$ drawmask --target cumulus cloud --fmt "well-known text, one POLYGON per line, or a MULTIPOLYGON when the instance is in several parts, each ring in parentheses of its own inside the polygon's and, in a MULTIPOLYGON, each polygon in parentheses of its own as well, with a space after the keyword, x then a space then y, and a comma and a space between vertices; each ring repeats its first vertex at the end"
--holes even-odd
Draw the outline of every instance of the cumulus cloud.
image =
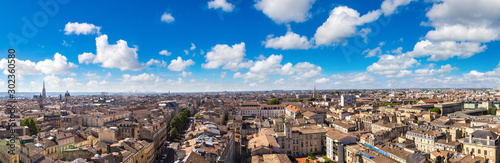
POLYGON ((169 56, 173 53, 171 52, 166 51, 168 50, 163 50, 159 52, 160 55, 169 56))
POLYGON ((340 6, 333 9, 330 13, 329 17, 316 31, 314 38, 316 45, 332 45, 344 41, 345 38, 353 36, 357 33, 357 27, 374 21, 383 13, 379 10, 375 10, 368 13, 362 16, 355 10, 345 6, 340 6))
POLYGON ((300 23, 305 21, 311 17, 311 13, 309 11, 312 7, 315 1, 316 0, 257 0, 255 7, 256 9, 260 10, 267 16, 277 23, 280 24, 293 22, 300 23))
POLYGON ((318 78, 320 79, 316 79, 315 82, 315 83, 319 84, 323 84, 331 82, 332 81, 328 78, 318 78))
POLYGON ((437 42, 432 42, 428 40, 424 40, 417 43, 414 47, 413 51, 407 53, 411 57, 420 57, 431 56, 427 59, 430 61, 435 61, 446 60, 450 58, 456 57, 461 58, 468 58, 472 56, 477 53, 483 52, 486 48, 486 46, 479 43, 469 42, 457 42, 453 41, 437 42))
POLYGON ((172 60, 170 64, 168 65, 168 69, 172 71, 183 71, 188 67, 194 65, 195 63, 194 61, 190 59, 188 60, 182 60, 182 58, 180 56, 176 59, 172 60))
POLYGON ((138 61, 138 53, 137 55, 138 48, 136 47, 133 48, 129 47, 126 41, 122 40, 117 41, 116 44, 108 44, 108 35, 102 35, 96 38, 96 54, 89 53, 85 53, 78 55, 78 59, 80 63, 85 63, 87 64, 92 63, 97 64, 101 64, 101 67, 108 68, 118 68, 123 71, 124 70, 133 70, 135 71, 140 70, 150 65, 151 63, 146 64, 138 61))
POLYGON ((487 46, 480 44, 494 41, 500 39, 500 10, 497 9, 500 7, 500 1, 494 0, 465 0, 461 1, 447 0, 442 0, 434 3, 426 14, 429 20, 428 22, 422 22, 423 25, 434 27, 435 29, 428 32, 425 36, 426 40, 418 42, 414 48, 420 48, 425 47, 425 49, 420 49, 423 53, 414 52, 416 56, 426 56, 425 52, 429 53, 431 61, 445 60, 456 56, 459 58, 467 58, 484 51, 487 46))
POLYGON ((291 49, 308 49, 312 47, 312 45, 306 36, 301 36, 291 31, 288 31, 284 36, 274 37, 273 35, 269 35, 264 43, 266 48, 270 48, 286 50, 291 49))
POLYGON ((384 0, 381 5, 381 9, 385 16, 387 16, 391 15, 395 12, 397 8, 401 6, 405 6, 409 4, 411 2, 416 0, 384 0))
POLYGON ((229 46, 226 44, 218 44, 211 49, 205 56, 207 62, 202 64, 202 67, 206 69, 216 69, 222 67, 222 69, 227 69, 232 71, 236 71, 242 68, 248 68, 253 65, 253 61, 245 59, 246 53, 245 47, 245 43, 243 41, 242 43, 233 45, 234 46, 229 46))
MULTIPOLYGON (((16 74, 21 75, 30 75, 51 74, 62 74, 69 73, 72 69, 78 67, 74 63, 68 62, 66 57, 58 53, 55 53, 53 59, 47 59, 36 63, 29 60, 20 60, 16 59, 16 74)), ((7 69, 8 61, 6 58, 0 60, 0 65, 1 65, 0 69, 4 69, 3 73, 5 74, 9 74, 7 69)))
POLYGON ((161 21, 163 22, 170 23, 174 21, 175 19, 172 15, 171 13, 164 12, 164 13, 161 17, 161 21))
POLYGON ((64 30, 66 35, 74 34, 78 35, 83 34, 81 35, 96 34, 100 34, 100 31, 101 27, 97 26, 93 25, 95 24, 82 23, 74 22, 75 23, 69 22, 65 25, 65 26, 64 30))
POLYGON ((453 25, 447 25, 445 26, 441 26, 434 30, 428 32, 425 37, 431 40, 440 41, 468 41, 485 42, 489 42, 494 40, 498 40, 500 34, 499 30, 484 26, 475 26, 453 25))
POLYGON ((145 73, 143 73, 135 76, 129 75, 131 74, 126 74, 122 75, 124 81, 157 81, 161 79, 153 74, 145 73))
POLYGON ((433 69, 429 68, 423 69, 418 69, 414 71, 415 75, 420 76, 431 76, 439 74, 444 75, 446 75, 450 73, 454 70, 458 70, 458 68, 454 67, 453 68, 450 64, 446 64, 441 66, 440 69, 433 69))
POLYGON ((232 12, 234 10, 235 6, 233 4, 229 3, 225 0, 213 0, 208 2, 208 8, 211 9, 221 9, 223 11, 228 12, 232 12))
POLYGON ((94 54, 85 52, 86 53, 83 53, 79 55, 78 56, 78 60, 81 65, 83 63, 88 64, 93 63, 93 61, 95 57, 95 55, 94 54))
POLYGON ((166 67, 167 65, 168 64, 164 61, 163 60, 161 61, 155 59, 151 59, 145 64, 147 68, 147 66, 155 65, 159 67, 166 67))
POLYGON ((321 75, 322 68, 316 65, 312 64, 308 62, 300 62, 295 65, 288 63, 284 65, 280 65, 283 57, 282 55, 272 55, 267 58, 262 60, 256 61, 254 65, 250 68, 248 72, 243 74, 239 72, 235 73, 233 77, 236 78, 241 78, 246 80, 244 81, 255 80, 261 82, 267 81, 269 75, 277 75, 290 76, 294 77, 298 79, 307 79, 315 77, 321 75))
POLYGON ((44 81, 46 81, 47 87, 48 90, 59 91, 63 91, 67 90, 71 88, 83 86, 83 84, 78 82, 75 78, 67 77, 69 78, 59 78, 58 76, 54 75, 49 75, 44 77, 44 81))
POLYGON ((371 65, 367 67, 367 71, 379 75, 384 75, 387 77, 393 78, 394 77, 398 78, 403 77, 410 75, 412 74, 411 70, 405 70, 412 67, 417 66, 420 64, 417 60, 406 55, 407 54, 403 54, 401 55, 384 55, 380 56, 379 60, 371 65))

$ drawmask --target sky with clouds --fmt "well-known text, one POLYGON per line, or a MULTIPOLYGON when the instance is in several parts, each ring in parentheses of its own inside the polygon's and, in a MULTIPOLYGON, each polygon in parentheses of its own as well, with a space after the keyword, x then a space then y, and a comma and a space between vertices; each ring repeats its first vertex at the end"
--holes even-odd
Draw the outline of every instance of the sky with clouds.
POLYGON ((5 78, 0 80, 0 86, 6 87, 7 49, 14 48, 17 53, 17 91, 30 92, 39 92, 45 79, 48 92, 102 92, 169 92, 245 91, 250 90, 296 90, 311 89, 315 86, 319 89, 374 89, 397 88, 484 88, 500 86, 500 45, 500 0, 375 0, 371 1, 355 0, 208 0, 186 1, 107 1, 43 0, 32 4, 22 1, 9 0, 0 2, 2 24, 0 28, 0 49, 4 55, 0 61, 0 68, 5 78))

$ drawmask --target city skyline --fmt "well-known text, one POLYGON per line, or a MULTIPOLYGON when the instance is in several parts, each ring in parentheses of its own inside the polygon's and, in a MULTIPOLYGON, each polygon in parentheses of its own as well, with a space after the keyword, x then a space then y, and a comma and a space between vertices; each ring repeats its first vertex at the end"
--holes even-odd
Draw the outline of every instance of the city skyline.
MULTIPOLYGON (((10 25, 0 27, 4 39, 0 39, 4 53, 9 47, 17 50, 18 92, 39 92, 45 79, 47 92, 158 92, 219 92, 281 90, 311 90, 315 86, 318 90, 341 89, 453 88, 492 88, 500 85, 499 51, 500 25, 498 21, 500 17, 500 2, 492 0, 440 1, 384 0, 366 2, 356 1, 296 0, 258 0, 254 1, 210 0, 190 3, 180 2, 139 2, 127 1, 115 2, 85 1, 52 1, 58 6, 54 8, 35 3, 27 4, 16 1, 2 2, 5 13, 0 18, 10 25)), ((6 55, 0 61, 5 78, 0 80, 0 86, 6 87, 6 55)))

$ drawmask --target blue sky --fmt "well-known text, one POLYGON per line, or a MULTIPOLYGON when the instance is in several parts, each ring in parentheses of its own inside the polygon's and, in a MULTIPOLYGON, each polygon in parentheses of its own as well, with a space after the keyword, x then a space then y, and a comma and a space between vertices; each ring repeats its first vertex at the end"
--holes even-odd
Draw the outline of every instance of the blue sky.
MULTIPOLYGON (((75 92, 126 92, 130 91, 147 92, 185 92, 262 90, 283 89, 287 90, 310 89, 315 86, 320 89, 392 88, 480 88, 500 85, 499 51, 500 25, 500 2, 493 0, 466 0, 458 2, 450 0, 382 0, 378 1, 342 0, 256 0, 252 1, 234 0, 158 1, 101 1, 41 0, 42 4, 10 0, 0 2, 3 13, 0 18, 4 22, 0 29, 0 43, 2 52, 14 47, 17 51, 19 79, 18 91, 39 91, 43 80, 46 80, 49 91, 59 92, 67 90, 75 92)), ((6 60, 2 59, 0 63, 6 67, 6 60)), ((5 87, 6 77, 0 83, 5 87)))

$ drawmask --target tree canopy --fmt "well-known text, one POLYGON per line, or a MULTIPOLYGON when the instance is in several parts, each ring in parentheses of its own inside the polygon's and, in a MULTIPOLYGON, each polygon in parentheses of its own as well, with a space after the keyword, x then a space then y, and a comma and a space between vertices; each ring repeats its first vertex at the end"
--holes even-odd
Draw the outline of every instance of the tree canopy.
POLYGON ((272 98, 266 102, 268 103, 266 104, 271 105, 276 105, 280 104, 280 101, 279 100, 275 98, 272 98))
POLYGON ((441 109, 437 107, 433 107, 435 108, 431 109, 431 112, 434 112, 438 114, 441 114, 441 109))
POLYGON ((487 111, 488 113, 488 114, 492 115, 496 115, 497 108, 490 107, 490 109, 489 107, 487 111))
POLYGON ((23 126, 27 126, 29 128, 29 132, 30 136, 33 135, 37 135, 39 133, 39 129, 37 123, 35 122, 33 118, 27 118, 25 119, 20 121, 20 125, 23 126))

